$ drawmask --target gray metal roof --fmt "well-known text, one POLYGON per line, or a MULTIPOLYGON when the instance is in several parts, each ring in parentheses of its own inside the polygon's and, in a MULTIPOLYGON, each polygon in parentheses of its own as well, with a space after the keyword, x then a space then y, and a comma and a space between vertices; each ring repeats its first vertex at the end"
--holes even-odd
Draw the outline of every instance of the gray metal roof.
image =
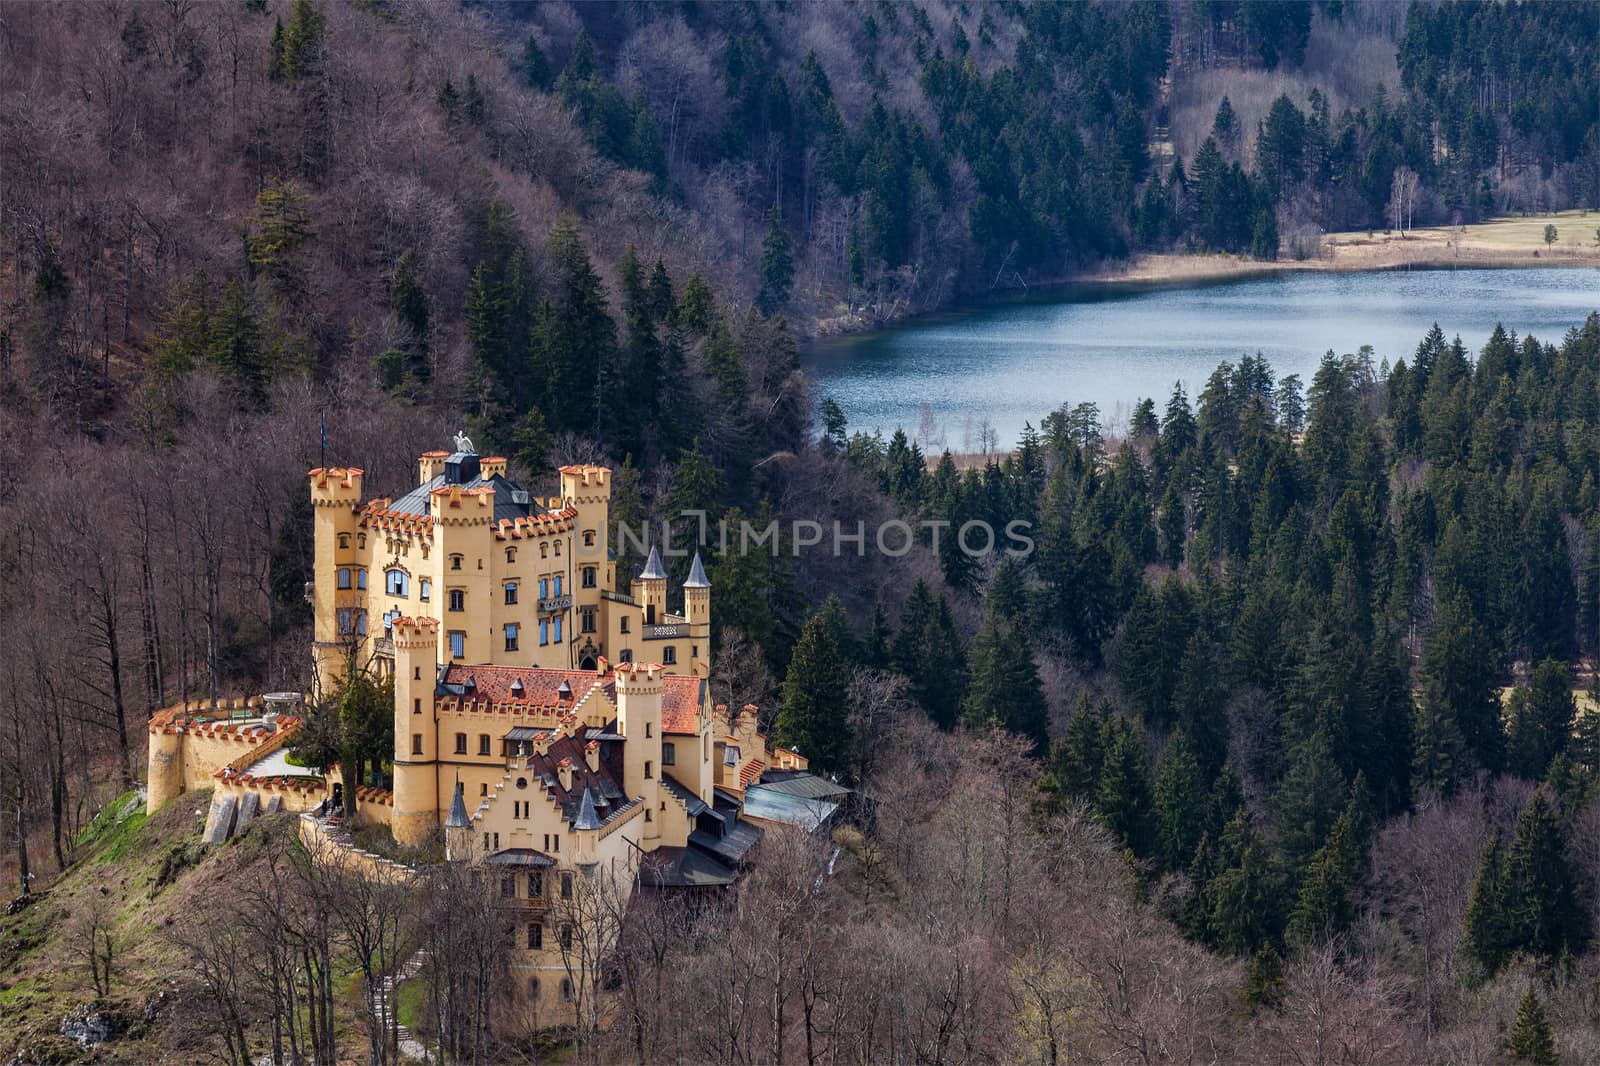
POLYGON ((555 865, 555 859, 534 849, 520 848, 512 848, 497 852, 483 859, 486 864, 520 866, 551 867, 555 865))
POLYGON ((809 799, 831 799, 848 795, 851 790, 837 783, 813 774, 801 773, 779 776, 769 770, 758 783, 746 791, 746 803, 749 792, 758 788, 809 799))
POLYGON ((597 812, 594 797, 591 788, 585 787, 580 801, 579 812, 573 824, 574 830, 593 830, 601 828, 603 824, 597 812))
MULTIPOLYGON (((527 493, 504 476, 496 474, 488 478, 476 477, 462 484, 462 488, 474 488, 486 485, 495 488, 493 520, 525 518, 541 509, 535 507, 527 493)), ((429 514, 430 491, 450 484, 443 474, 419 485, 391 503, 388 509, 394 513, 420 516, 429 514)))
POLYGON ((660 847, 648 855, 640 874, 640 884, 649 887, 676 888, 707 888, 731 885, 737 878, 736 871, 705 854, 692 848, 676 847, 660 847))
POLYGON ((796 826, 807 832, 813 832, 829 824, 841 805, 824 799, 802 797, 753 787, 745 792, 744 813, 747 817, 796 826))
POLYGON ((664 569, 659 552, 656 547, 652 546, 644 570, 640 575, 640 580, 665 580, 667 575, 664 569))
POLYGON ((449 814, 445 823, 445 828, 462 828, 470 826, 470 821, 468 817, 464 803, 464 791, 462 783, 458 781, 455 786, 449 814))
POLYGON ((697 550, 693 558, 689 575, 683 586, 685 588, 711 588, 703 567, 700 555, 697 550))
POLYGON ((719 861, 732 866, 739 866, 762 837, 762 830, 751 823, 740 820, 734 823, 720 838, 703 830, 697 830, 688 837, 691 846, 706 852, 719 861))

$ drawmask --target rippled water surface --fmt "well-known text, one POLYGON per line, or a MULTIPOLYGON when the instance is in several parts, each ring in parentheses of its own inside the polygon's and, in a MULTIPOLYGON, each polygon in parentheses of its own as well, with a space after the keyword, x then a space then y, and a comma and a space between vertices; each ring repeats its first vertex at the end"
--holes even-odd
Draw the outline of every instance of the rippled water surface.
POLYGON ((1422 336, 1436 320, 1450 337, 1458 334, 1474 353, 1498 324, 1554 342, 1600 306, 1600 270, 1579 267, 1513 270, 1429 270, 1375 273, 1287 273, 1214 285, 1075 290, 1044 300, 995 303, 887 332, 818 343, 807 351, 805 360, 821 381, 821 391, 842 404, 853 431, 934 428, 932 439, 958 451, 976 449, 985 419, 1002 445, 1013 443, 1026 420, 1037 426, 1044 415, 1063 403, 1095 402, 1113 428, 1124 423, 1135 401, 1151 395, 1162 405, 1175 382, 1182 381, 1193 397, 1218 362, 1260 350, 1280 376, 1296 372, 1308 383, 1324 351, 1350 352, 1371 344, 1375 361, 1410 357, 1422 336))

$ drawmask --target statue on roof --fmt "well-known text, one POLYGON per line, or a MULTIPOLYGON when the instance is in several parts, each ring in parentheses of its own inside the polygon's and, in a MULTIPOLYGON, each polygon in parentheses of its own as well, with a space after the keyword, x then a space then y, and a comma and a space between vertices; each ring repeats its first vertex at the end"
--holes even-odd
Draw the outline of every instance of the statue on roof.
POLYGON ((475 454, 476 451, 472 441, 463 430, 457 433, 454 438, 455 448, 458 453, 475 454))

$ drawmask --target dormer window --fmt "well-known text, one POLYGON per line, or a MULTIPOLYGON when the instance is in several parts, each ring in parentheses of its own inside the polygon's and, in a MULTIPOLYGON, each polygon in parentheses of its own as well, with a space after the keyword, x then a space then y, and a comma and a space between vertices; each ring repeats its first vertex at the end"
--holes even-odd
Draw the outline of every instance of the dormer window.
POLYGON ((515 678, 510 687, 510 694, 514 697, 520 698, 524 693, 525 689, 521 678, 515 678))

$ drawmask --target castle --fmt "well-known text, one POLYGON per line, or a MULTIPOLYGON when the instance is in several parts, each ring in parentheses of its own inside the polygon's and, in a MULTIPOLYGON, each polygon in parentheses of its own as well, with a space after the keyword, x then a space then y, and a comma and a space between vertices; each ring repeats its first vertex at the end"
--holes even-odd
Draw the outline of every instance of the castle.
MULTIPOLYGON (((499 871, 501 896, 519 930, 511 964, 522 1009, 549 1024, 563 1020, 587 963, 574 957, 571 920, 574 895, 601 881, 616 887, 622 905, 633 889, 700 890, 732 884, 751 860, 764 823, 790 822, 814 831, 838 810, 843 789, 809 777, 802 754, 770 746, 757 729, 754 706, 733 712, 709 700, 710 584, 697 554, 683 586, 683 613, 667 613, 668 576, 655 549, 626 594, 618 591, 609 540, 610 471, 600 466, 563 466, 558 496, 540 500, 506 479, 506 459, 479 456, 459 437, 457 452, 423 454, 416 487, 398 499, 363 500, 363 471, 333 467, 309 471, 315 538, 313 698, 336 694, 351 666, 393 681, 393 789, 356 786, 353 799, 360 820, 388 825, 397 843, 421 847, 442 840, 445 858, 499 871)), ((206 838, 222 839, 263 810, 331 812, 334 790, 347 786, 340 768, 299 769, 285 757, 305 711, 294 694, 170 708, 151 718, 149 809, 193 788, 214 788, 206 838)), ((310 814, 304 832, 323 832, 310 814)))

